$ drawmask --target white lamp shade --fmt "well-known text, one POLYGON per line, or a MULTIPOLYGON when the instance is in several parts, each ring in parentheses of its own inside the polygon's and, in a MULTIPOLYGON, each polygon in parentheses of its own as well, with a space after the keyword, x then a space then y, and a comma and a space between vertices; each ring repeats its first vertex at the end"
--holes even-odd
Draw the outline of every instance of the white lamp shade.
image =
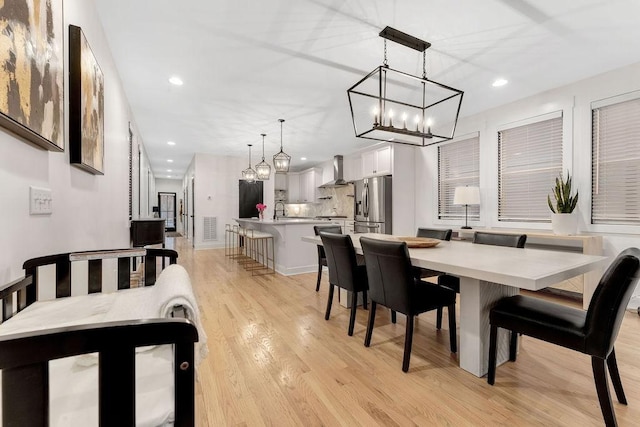
POLYGON ((479 187, 463 186, 465 187, 456 187, 455 190, 453 204, 456 205, 480 205, 480 200, 479 187))

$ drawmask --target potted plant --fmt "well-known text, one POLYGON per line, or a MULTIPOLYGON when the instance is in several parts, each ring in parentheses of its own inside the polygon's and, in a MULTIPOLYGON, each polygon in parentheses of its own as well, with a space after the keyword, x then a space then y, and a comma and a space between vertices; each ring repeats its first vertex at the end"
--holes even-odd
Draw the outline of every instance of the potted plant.
POLYGON ((578 199, 578 192, 576 191, 575 195, 571 196, 572 188, 572 179, 567 171, 567 178, 565 181, 562 176, 555 178, 555 187, 552 189, 555 200, 555 205, 548 194, 548 205, 552 212, 551 218, 552 222, 552 227, 554 234, 563 235, 571 235, 577 233, 577 216, 573 213, 577 205, 578 199))

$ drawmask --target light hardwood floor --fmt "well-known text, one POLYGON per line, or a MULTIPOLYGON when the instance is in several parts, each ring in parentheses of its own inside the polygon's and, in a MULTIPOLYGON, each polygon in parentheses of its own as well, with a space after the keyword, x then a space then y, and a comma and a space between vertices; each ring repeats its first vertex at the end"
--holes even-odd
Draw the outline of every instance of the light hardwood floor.
MULTIPOLYGON (((234 261, 224 257, 224 250, 191 250, 184 238, 175 238, 175 245, 180 255, 178 262, 188 270, 201 308, 210 353, 199 369, 196 411, 199 426, 296 426, 327 425, 439 426, 496 425, 521 426, 595 426, 603 424, 592 376, 590 357, 526 337, 522 341, 517 362, 498 366, 495 386, 489 386, 484 378, 477 378, 459 368, 457 356, 450 353, 446 318, 441 331, 435 330, 435 312, 420 315, 416 323, 410 369, 408 373, 401 372, 405 325, 404 316, 398 315, 398 324, 390 324, 388 311, 380 308, 370 349, 363 346, 368 311, 359 309, 353 338, 347 335, 348 311, 335 301, 330 321, 324 320, 328 285, 325 272, 319 294, 315 292, 316 274, 308 274, 286 277, 280 275, 252 276, 234 261)), ((628 311, 615 347, 628 405, 614 404, 619 425, 628 426, 640 424, 640 317, 628 311)))

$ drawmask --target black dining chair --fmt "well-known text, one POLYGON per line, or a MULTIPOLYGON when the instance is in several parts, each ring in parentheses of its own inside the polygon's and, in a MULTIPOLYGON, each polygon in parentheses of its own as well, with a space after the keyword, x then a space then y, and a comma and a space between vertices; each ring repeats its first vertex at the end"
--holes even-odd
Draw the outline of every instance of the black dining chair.
POLYGON ((629 248, 620 253, 604 273, 593 295, 587 311, 577 309, 535 298, 519 295, 500 299, 490 311, 490 337, 489 360, 487 382, 491 385, 495 383, 497 329, 502 328, 511 331, 510 349, 510 361, 516 361, 516 354, 518 333, 532 337, 592 356, 591 357, 592 367, 596 389, 602 413, 607 426, 617 426, 607 380, 607 366, 618 401, 622 404, 627 404, 616 361, 614 345, 627 305, 640 277, 640 250, 636 248, 629 248))
MULTIPOLYGON (((323 266, 327 266, 326 255, 322 245, 317 245, 318 261, 318 272, 317 277, 316 292, 318 292, 320 287, 322 275, 323 266)), ((337 225, 317 225, 313 227, 315 235, 318 236, 321 231, 324 231, 329 233, 342 234, 342 230, 341 226, 337 225)))
MULTIPOLYGON (((444 241, 450 241, 452 234, 452 229, 445 229, 423 228, 418 228, 416 235, 416 237, 421 237, 437 239, 444 241)), ((418 279, 437 276, 444 274, 444 273, 439 271, 417 267, 415 267, 415 277, 418 279)))
POLYGON ((418 314, 446 306, 449 316, 450 348, 453 353, 457 352, 456 327, 455 315, 456 295, 454 291, 421 281, 416 281, 413 274, 413 269, 406 242, 395 242, 361 237, 360 241, 363 251, 369 284, 369 295, 371 302, 368 324, 364 344, 366 348, 370 346, 374 324, 377 304, 384 306, 395 312, 406 314, 406 329, 404 353, 402 369, 406 373, 409 368, 413 334, 414 318, 418 314))
POLYGON ((433 238, 446 241, 450 241, 452 234, 452 229, 444 229, 422 228, 417 229, 416 237, 433 238))
POLYGON ((325 250, 327 263, 329 271, 329 292, 325 317, 325 320, 329 320, 333 300, 334 288, 338 287, 349 291, 351 296, 350 306, 351 304, 350 318, 348 330, 348 335, 352 337, 355 321, 358 295, 361 291, 363 295, 363 308, 367 309, 367 293, 368 287, 367 274, 365 266, 357 264, 356 255, 351 236, 331 233, 321 230, 320 235, 325 250))
MULTIPOLYGON (((508 234, 500 233, 474 232, 473 244, 480 244, 520 248, 524 248, 527 238, 527 234, 508 234)), ((447 287, 458 293, 460 292, 460 282, 458 277, 446 274, 438 276, 438 285, 447 287)), ((440 327, 442 322, 442 310, 440 309, 437 313, 437 326, 440 327)))

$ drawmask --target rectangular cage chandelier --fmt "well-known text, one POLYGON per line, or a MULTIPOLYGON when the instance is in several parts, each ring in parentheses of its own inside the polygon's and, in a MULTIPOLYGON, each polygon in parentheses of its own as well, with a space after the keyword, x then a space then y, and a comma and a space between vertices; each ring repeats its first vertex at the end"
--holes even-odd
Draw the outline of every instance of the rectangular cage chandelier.
POLYGON ((387 27, 378 34, 385 39, 384 63, 347 90, 356 137, 423 147, 453 139, 464 92, 426 78, 426 50, 431 46, 429 42, 421 40, 390 27, 387 27), (386 52, 386 43, 387 39, 423 53, 423 77, 416 76, 390 68, 387 63, 386 52))

